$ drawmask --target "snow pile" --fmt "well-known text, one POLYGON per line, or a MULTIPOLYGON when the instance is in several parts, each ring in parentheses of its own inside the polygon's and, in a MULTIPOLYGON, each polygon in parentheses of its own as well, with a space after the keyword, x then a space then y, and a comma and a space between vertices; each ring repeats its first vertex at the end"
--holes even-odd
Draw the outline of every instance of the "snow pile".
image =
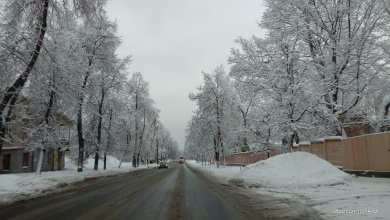
POLYGON ((296 152, 276 156, 245 167, 231 166, 222 166, 218 168, 215 165, 211 166, 204 166, 194 161, 186 161, 187 164, 213 177, 221 182, 245 187, 249 186, 253 191, 258 193, 260 197, 265 194, 281 198, 291 199, 315 209, 326 219, 335 219, 339 220, 350 219, 356 220, 365 219, 389 219, 390 211, 390 178, 382 178, 354 177, 341 171, 326 161, 313 154, 302 152, 296 152))
POLYGON ((218 169, 215 165, 207 164, 203 166, 202 164, 197 162, 194 160, 186 160, 186 164, 192 167, 199 169, 199 170, 207 175, 212 176, 219 182, 222 183, 227 183, 233 179, 238 179, 241 175, 240 171, 242 168, 238 166, 223 166, 221 165, 218 169))
POLYGON ((251 184, 255 186, 268 187, 291 187, 295 188, 306 187, 317 187, 323 185, 332 185, 343 184, 351 180, 351 176, 343 172, 328 162, 320 158, 313 154, 305 152, 297 152, 293 153, 290 153, 278 155, 243 168, 240 178, 244 179, 247 184, 251 184))
MULTIPOLYGON (((121 161, 116 158, 112 156, 107 155, 106 165, 106 169, 115 169, 119 167, 120 162, 121 161)), ((66 156, 65 161, 67 170, 68 169, 77 169, 77 164, 76 164, 68 158, 66 156)), ((95 168, 94 167, 94 158, 90 157, 92 158, 89 158, 85 161, 84 168, 91 169, 95 168)), ((133 165, 131 163, 127 162, 123 162, 121 166, 121 168, 129 168, 133 165)), ((103 159, 100 159, 98 164, 98 168, 101 169, 103 168, 104 164, 104 163, 103 159)))

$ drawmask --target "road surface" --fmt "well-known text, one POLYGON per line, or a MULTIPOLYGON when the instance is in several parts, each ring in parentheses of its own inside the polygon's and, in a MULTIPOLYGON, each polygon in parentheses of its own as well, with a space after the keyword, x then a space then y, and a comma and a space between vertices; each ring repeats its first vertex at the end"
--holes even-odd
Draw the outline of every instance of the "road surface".
POLYGON ((30 200, 0 209, 0 219, 38 219, 43 220, 80 219, 103 219, 160 220, 192 219, 196 220, 241 219, 319 219, 318 214, 312 209, 292 201, 278 199, 266 196, 256 197, 244 190, 233 186, 217 184, 206 177, 191 169, 187 165, 171 163, 169 169, 149 169, 141 170, 120 176, 86 181, 65 192, 51 195, 47 197, 30 200))

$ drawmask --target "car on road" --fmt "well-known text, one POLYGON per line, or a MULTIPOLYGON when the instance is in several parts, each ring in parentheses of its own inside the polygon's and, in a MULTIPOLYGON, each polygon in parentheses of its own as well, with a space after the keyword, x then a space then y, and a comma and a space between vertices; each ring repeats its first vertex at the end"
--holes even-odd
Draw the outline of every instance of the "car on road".
POLYGON ((183 164, 184 162, 184 157, 182 156, 181 155, 178 161, 179 164, 183 164))
POLYGON ((160 161, 159 168, 159 169, 164 168, 168 168, 168 162, 166 161, 160 161))

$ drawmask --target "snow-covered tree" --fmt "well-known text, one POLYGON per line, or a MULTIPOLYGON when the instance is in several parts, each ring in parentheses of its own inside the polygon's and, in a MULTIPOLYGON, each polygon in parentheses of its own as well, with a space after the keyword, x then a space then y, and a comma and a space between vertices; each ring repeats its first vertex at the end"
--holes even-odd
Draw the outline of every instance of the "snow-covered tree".
POLYGON ((5 65, 1 65, 1 70, 11 71, 1 77, 9 80, 2 81, 0 99, 0 155, 4 141, 10 141, 5 137, 7 136, 8 126, 11 122, 11 115, 15 105, 20 97, 22 90, 25 86, 31 74, 40 74, 40 70, 36 66, 42 53, 42 49, 48 40, 47 36, 47 32, 55 28, 59 21, 67 16, 71 11, 80 18, 89 18, 94 16, 94 13, 102 8, 104 1, 99 0, 87 1, 58 1, 40 0, 26 1, 6 0, 1 6, 4 12, 2 21, 0 27, 2 34, 1 45, 1 56, 5 65), (9 64, 17 64, 11 68, 9 64), (54 22, 48 22, 49 19, 54 22))
MULTIPOLYGON (((6 0, 0 4, 2 18, 0 22, 0 114, 0 153, 4 143, 16 140, 22 143, 28 143, 29 148, 38 149, 42 152, 44 148, 58 148, 64 141, 58 131, 61 127, 58 116, 75 122, 77 129, 71 128, 70 146, 72 154, 78 148, 72 159, 78 160, 78 170, 82 172, 84 160, 93 154, 95 158, 95 169, 98 169, 98 161, 103 151, 105 159, 108 154, 114 154, 126 161, 131 153, 135 154, 139 164, 140 157, 150 157, 150 150, 157 137, 151 138, 156 124, 162 125, 158 120, 159 111, 153 106, 153 102, 149 95, 147 84, 139 73, 133 74, 133 79, 127 78, 130 74, 127 69, 130 57, 118 58, 116 51, 120 44, 116 24, 109 20, 104 9, 105 0, 76 1, 38 0, 26 1, 6 0), (13 135, 13 132, 24 134, 29 135, 13 135), (135 93, 137 98, 133 99, 135 93), (136 84, 142 81, 141 85, 136 84)), ((172 150, 176 144, 167 131, 163 136, 172 150)))
POLYGON ((356 114, 361 114, 361 110, 365 100, 371 95, 376 86, 374 82, 387 71, 389 60, 383 49, 389 44, 386 34, 388 30, 389 16, 380 1, 342 1, 312 0, 310 1, 266 1, 267 9, 263 17, 262 27, 268 29, 271 38, 279 34, 294 38, 300 43, 300 59, 310 65, 313 76, 312 81, 317 89, 316 95, 321 108, 326 107, 327 112, 321 116, 329 122, 329 128, 332 134, 340 135, 340 124, 344 119, 352 117, 356 114))
MULTIPOLYGON (((219 163, 220 152, 224 156, 226 150, 230 151, 233 147, 232 141, 227 143, 228 136, 231 140, 233 136, 237 136, 236 129, 240 130, 240 126, 236 128, 237 124, 234 120, 238 118, 237 100, 232 83, 224 71, 223 67, 219 67, 214 70, 213 74, 204 73, 204 85, 198 88, 198 93, 194 94, 190 94, 190 99, 196 101, 198 106, 198 117, 200 117, 202 121, 207 121, 211 127, 208 131, 207 139, 208 143, 205 143, 205 146, 213 145, 215 159, 219 163)), ((189 132, 199 130, 190 128, 188 130, 189 132)))

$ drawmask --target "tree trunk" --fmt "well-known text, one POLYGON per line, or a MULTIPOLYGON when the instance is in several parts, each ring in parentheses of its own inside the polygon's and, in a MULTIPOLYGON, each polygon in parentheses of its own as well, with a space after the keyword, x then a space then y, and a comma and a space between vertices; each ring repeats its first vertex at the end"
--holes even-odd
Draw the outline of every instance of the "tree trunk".
POLYGON ((98 122, 98 126, 97 143, 95 149, 94 167, 94 170, 98 170, 99 155, 99 151, 101 143, 101 136, 102 120, 102 114, 100 118, 99 116, 98 122))
POLYGON ((92 65, 92 59, 91 57, 88 61, 88 70, 86 73, 79 97, 77 121, 77 130, 79 146, 79 150, 78 167, 78 172, 82 172, 83 170, 84 157, 85 145, 85 141, 83 135, 83 123, 82 119, 83 111, 84 92, 87 85, 88 79, 90 75, 90 70, 89 70, 92 65))
POLYGON ((124 152, 120 161, 118 169, 119 168, 121 168, 122 163, 130 147, 131 136, 128 134, 127 135, 127 140, 126 138, 127 142, 127 146, 124 152))
POLYGON ((140 154, 143 143, 143 139, 145 131, 146 124, 146 120, 145 109, 144 112, 143 125, 141 133, 139 135, 139 139, 137 157, 137 167, 139 166, 140 160, 140 154))
POLYGON ((43 160, 44 154, 43 148, 39 148, 39 152, 38 161, 37 165, 36 174, 40 175, 41 173, 41 169, 43 164, 43 160))
POLYGON ((244 112, 241 108, 242 107, 238 107, 242 115, 243 119, 243 124, 245 131, 244 130, 245 134, 244 132, 243 142, 244 146, 247 146, 248 145, 247 140, 246 133, 245 135, 247 128, 247 117, 248 111, 244 112))
MULTIPOLYGON (((52 89, 49 96, 49 101, 48 106, 46 110, 45 117, 44 116, 45 129, 49 129, 49 117, 52 111, 53 106, 54 104, 55 92, 53 88, 52 89)), ((43 163, 43 149, 45 148, 46 144, 43 140, 43 147, 41 148, 39 148, 39 154, 37 166, 36 174, 41 174, 41 171, 43 163)))
MULTIPOLYGON (((152 142, 151 140, 150 148, 153 149, 153 144, 155 140, 156 131, 157 131, 156 123, 156 119, 154 119, 153 126, 154 126, 153 133, 152 142)), ((157 160, 154 161, 157 163, 157 160)))
POLYGON ((105 92, 103 88, 102 90, 102 94, 101 99, 99 105, 99 116, 98 121, 97 138, 97 144, 95 150, 94 166, 94 170, 98 170, 99 153, 101 142, 101 132, 102 128, 103 110, 103 105, 105 96, 105 92))
POLYGON ((55 96, 55 83, 54 76, 53 74, 52 82, 52 86, 50 91, 49 98, 48 107, 47 107, 45 115, 44 120, 47 125, 49 125, 49 119, 51 112, 52 114, 52 109, 54 104, 55 96))
MULTIPOLYGON (((217 95, 216 100, 216 107, 217 125, 217 137, 214 137, 214 141, 216 156, 218 155, 218 158, 216 158, 217 162, 217 167, 219 167, 219 153, 220 149, 222 152, 223 158, 224 156, 224 149, 222 136, 221 127, 221 120, 223 113, 221 108, 220 107, 219 97, 217 95)), ((222 99, 222 103, 223 105, 223 101, 222 99)))
POLYGON ((84 153, 84 142, 83 133, 82 114, 82 105, 81 101, 83 100, 78 100, 80 101, 79 106, 77 117, 77 129, 78 137, 79 149, 78 168, 77 172, 81 172, 83 171, 84 153))
POLYGON ((133 166, 134 168, 137 167, 137 163, 136 161, 137 157, 138 141, 138 122, 136 121, 135 127, 135 131, 134 146, 133 159, 134 157, 133 166))
POLYGON ((107 152, 108 151, 111 139, 111 132, 110 134, 111 129, 112 113, 112 108, 110 111, 109 123, 108 132, 108 138, 106 148, 104 154, 104 170, 106 170, 106 166, 107 152))
POLYGON ((218 168, 219 166, 219 151, 218 150, 216 137, 214 137, 214 143, 215 157, 216 162, 217 166, 218 168))
POLYGON ((133 163, 132 163, 134 168, 137 167, 137 163, 136 160, 137 156, 138 142, 138 124, 138 92, 136 92, 135 97, 135 133, 134 144, 133 159, 133 163))
POLYGON ((105 151, 103 160, 104 166, 103 164, 103 169, 106 170, 106 167, 107 155, 105 151))
POLYGON ((157 138, 156 143, 156 164, 159 164, 159 158, 158 160, 159 154, 159 141, 157 138))
MULTIPOLYGON (((38 24, 39 26, 37 42, 31 56, 26 68, 20 76, 16 80, 6 91, 4 96, 0 103, 0 158, 1 156, 2 148, 4 143, 4 139, 6 135, 6 123, 4 120, 7 107, 10 108, 10 102, 16 103, 18 97, 21 90, 24 86, 26 82, 38 59, 45 35, 47 26, 47 19, 49 3, 49 0, 42 0, 43 9, 41 15, 39 15, 39 20, 38 24)), ((10 115, 12 113, 12 109, 9 112, 10 115)))

